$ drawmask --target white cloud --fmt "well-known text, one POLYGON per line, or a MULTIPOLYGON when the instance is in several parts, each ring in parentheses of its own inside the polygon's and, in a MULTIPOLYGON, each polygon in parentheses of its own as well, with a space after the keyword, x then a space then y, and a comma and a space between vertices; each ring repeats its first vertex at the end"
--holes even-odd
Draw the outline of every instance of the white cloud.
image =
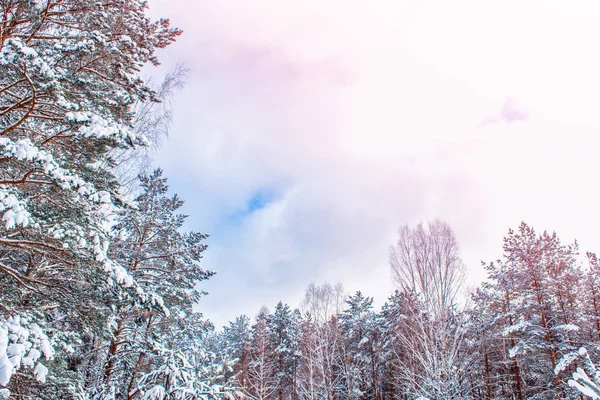
POLYGON ((471 1, 446 2, 336 1, 279 2, 274 0, 213 2, 152 0, 157 15, 170 17, 186 34, 161 57, 167 68, 178 60, 186 60, 194 70, 187 91, 176 99, 173 134, 157 159, 186 200, 192 228, 212 233, 205 263, 219 274, 204 285, 211 293, 198 307, 220 324, 243 312, 254 315, 262 304, 272 305, 279 299, 295 304, 310 281, 343 281, 350 290, 362 289, 382 302, 390 291, 387 257, 397 226, 439 216, 449 221, 456 230, 473 282, 483 277, 478 260, 500 257, 503 234, 524 219, 539 229, 555 229, 569 240, 577 236, 585 249, 594 247, 599 238, 595 216, 600 193, 596 186, 595 150, 598 146, 600 90, 600 60, 593 49, 600 30, 598 13, 583 10, 590 2, 571 2, 568 10, 558 2, 505 2, 494 4, 471 1), (229 218, 247 209, 249 199, 264 189, 274 193, 271 203, 244 218, 229 218), (495 122, 476 126, 482 116, 492 114, 495 122))

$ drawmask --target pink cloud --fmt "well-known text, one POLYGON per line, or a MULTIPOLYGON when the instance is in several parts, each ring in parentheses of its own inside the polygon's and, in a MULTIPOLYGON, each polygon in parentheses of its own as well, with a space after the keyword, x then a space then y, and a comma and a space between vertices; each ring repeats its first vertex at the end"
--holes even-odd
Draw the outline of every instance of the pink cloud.
POLYGON ((502 106, 500 112, 500 116, 504 122, 510 123, 518 121, 523 121, 528 119, 528 112, 518 107, 515 103, 514 99, 508 98, 502 106))
POLYGON ((500 109, 499 115, 495 115, 489 116, 485 118, 480 122, 479 126, 483 127, 488 125, 495 124, 500 122, 511 123, 519 121, 526 121, 529 117, 529 113, 517 104, 513 98, 510 97, 505 100, 500 109))
POLYGON ((484 126, 496 123, 500 121, 500 117, 499 119, 497 116, 490 116, 485 118, 480 122, 479 126, 484 126))
POLYGON ((283 48, 269 45, 247 45, 228 43, 212 44, 214 50, 214 58, 203 61, 205 66, 215 73, 220 74, 224 73, 233 74, 233 77, 251 83, 261 85, 278 85, 303 81, 308 82, 319 82, 334 86, 345 86, 354 82, 356 74, 346 61, 339 56, 328 56, 320 59, 312 60, 304 59, 283 48))

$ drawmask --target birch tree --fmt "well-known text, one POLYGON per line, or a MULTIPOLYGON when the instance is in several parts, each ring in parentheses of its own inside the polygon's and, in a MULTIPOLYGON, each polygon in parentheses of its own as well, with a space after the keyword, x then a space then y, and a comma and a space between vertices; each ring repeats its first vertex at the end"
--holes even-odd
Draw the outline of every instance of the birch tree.
POLYGON ((459 255, 459 247, 453 231, 448 224, 440 220, 433 220, 425 225, 421 223, 412 228, 407 225, 401 226, 398 231, 398 239, 395 245, 390 247, 389 254, 392 277, 399 289, 411 291, 422 297, 423 301, 429 312, 437 316, 442 315, 455 305, 459 293, 465 278, 465 267, 459 255))

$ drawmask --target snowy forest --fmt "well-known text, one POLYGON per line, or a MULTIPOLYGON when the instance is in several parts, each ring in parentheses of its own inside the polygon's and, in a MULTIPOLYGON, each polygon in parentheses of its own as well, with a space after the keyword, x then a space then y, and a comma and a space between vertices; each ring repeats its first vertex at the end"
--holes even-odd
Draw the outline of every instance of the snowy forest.
POLYGON ((565 243, 553 232, 537 232, 525 222, 509 231, 485 265, 487 280, 469 293, 463 284, 469 268, 461 261, 458 242, 451 227, 442 219, 400 228, 389 253, 390 275, 397 289, 379 310, 374 307, 372 298, 360 292, 346 293, 341 284, 310 284, 300 305, 272 304, 257 311, 256 317, 241 316, 220 329, 194 309, 202 309, 202 282, 216 273, 202 266, 207 234, 184 229, 183 199, 170 192, 166 176, 153 166, 152 153, 166 136, 170 118, 169 100, 185 82, 186 68, 179 68, 159 83, 143 79, 143 69, 159 65, 158 54, 182 33, 165 19, 151 20, 144 0, 0 0, 0 347, 0 399, 94 399, 101 400, 232 399, 273 400, 328 399, 600 399, 600 372, 594 363, 600 361, 600 259, 573 243, 565 243))

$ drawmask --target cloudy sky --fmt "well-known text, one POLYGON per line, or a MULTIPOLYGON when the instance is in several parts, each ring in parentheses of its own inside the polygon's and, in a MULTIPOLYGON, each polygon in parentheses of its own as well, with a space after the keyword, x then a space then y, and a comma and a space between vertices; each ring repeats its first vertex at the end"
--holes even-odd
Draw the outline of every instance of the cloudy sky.
POLYGON ((243 312, 253 317, 263 304, 272 307, 279 300, 297 305, 308 282, 341 281, 349 292, 361 289, 381 304, 392 290, 387 255, 398 226, 438 217, 447 220, 456 232, 472 286, 485 277, 479 261, 500 258, 503 235, 523 219, 539 230, 556 230, 564 240, 578 239, 583 249, 600 251, 600 224, 597 153, 600 122, 600 8, 597 1, 483 1, 375 0, 370 2, 350 0, 150 0, 152 15, 168 18, 185 32, 178 42, 160 54, 164 66, 154 72, 158 77, 182 61, 191 69, 186 89, 174 99, 175 116, 170 138, 157 154, 157 165, 164 168, 173 188, 187 201, 185 211, 191 214, 187 228, 211 233, 204 264, 219 273, 202 287, 210 293, 197 308, 220 326, 243 312))

